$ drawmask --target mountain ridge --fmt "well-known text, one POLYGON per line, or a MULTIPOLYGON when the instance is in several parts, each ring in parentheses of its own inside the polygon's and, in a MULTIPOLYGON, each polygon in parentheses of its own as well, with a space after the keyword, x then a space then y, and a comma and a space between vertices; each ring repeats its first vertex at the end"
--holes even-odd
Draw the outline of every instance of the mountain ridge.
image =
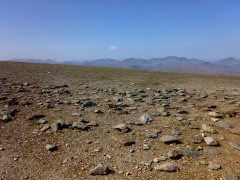
POLYGON ((139 58, 128 58, 121 60, 119 60, 108 58, 91 60, 79 61, 76 60, 59 62, 51 59, 44 59, 46 60, 38 59, 11 59, 5 61, 24 62, 40 63, 55 64, 67 64, 87 66, 108 67, 120 68, 139 69, 158 71, 165 71, 182 73, 205 74, 210 74, 217 75, 215 74, 230 75, 240 75, 240 60, 230 57, 214 62, 210 62, 193 58, 189 58, 174 56, 166 56, 168 57, 156 58, 147 59, 139 58))

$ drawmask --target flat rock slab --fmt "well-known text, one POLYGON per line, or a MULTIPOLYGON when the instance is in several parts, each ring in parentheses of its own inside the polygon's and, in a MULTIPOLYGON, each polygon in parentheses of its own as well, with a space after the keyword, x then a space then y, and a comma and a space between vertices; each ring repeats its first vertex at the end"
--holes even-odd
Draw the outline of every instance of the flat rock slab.
POLYGON ((167 162, 160 165, 158 165, 154 168, 157 170, 169 172, 173 172, 179 170, 180 169, 178 165, 174 163, 171 163, 167 162))
POLYGON ((165 135, 161 137, 160 140, 162 142, 166 144, 177 143, 179 143, 180 142, 178 138, 170 135, 165 135))

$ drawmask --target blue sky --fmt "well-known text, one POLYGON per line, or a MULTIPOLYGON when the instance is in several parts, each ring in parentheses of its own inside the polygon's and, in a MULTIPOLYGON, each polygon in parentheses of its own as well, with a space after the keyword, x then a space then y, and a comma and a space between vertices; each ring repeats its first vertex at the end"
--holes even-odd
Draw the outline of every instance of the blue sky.
POLYGON ((48 58, 58 60, 80 60, 104 58, 109 58, 122 59, 130 57, 150 58, 177 55, 192 58, 197 58, 205 60, 214 60, 224 58, 230 56, 240 58, 240 0, 121 0, 0 0, 0 59, 19 58, 40 58, 44 59, 48 58))

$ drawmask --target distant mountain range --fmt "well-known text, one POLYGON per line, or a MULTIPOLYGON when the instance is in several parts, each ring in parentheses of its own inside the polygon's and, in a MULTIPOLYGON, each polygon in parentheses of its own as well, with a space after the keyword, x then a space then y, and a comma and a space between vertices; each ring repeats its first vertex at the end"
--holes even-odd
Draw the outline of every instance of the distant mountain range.
POLYGON ((54 60, 48 59, 44 60, 40 59, 28 59, 20 58, 22 59, 18 58, 14 58, 16 59, 5 60, 7 61, 16 62, 22 62, 37 63, 52 64, 57 64, 60 63, 54 60))
POLYGON ((240 60, 231 57, 215 62, 207 62, 202 60, 194 59, 190 59, 183 57, 171 56, 167 56, 169 57, 159 58, 146 59, 136 58, 130 58, 122 60, 108 59, 101 59, 85 61, 68 61, 60 62, 49 59, 45 60, 37 59, 12 59, 7 61, 22 62, 44 63, 51 64, 68 64, 88 66, 107 67, 125 68, 136 69, 152 70, 157 71, 174 72, 185 73, 208 74, 233 75, 240 75, 240 60))

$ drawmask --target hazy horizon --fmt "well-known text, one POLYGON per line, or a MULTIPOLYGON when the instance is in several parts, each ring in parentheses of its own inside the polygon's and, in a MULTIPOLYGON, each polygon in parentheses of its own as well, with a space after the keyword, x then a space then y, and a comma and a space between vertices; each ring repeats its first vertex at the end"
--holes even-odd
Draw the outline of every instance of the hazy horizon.
POLYGON ((0 59, 26 58, 31 59, 51 59, 59 61, 70 60, 87 60, 107 58, 118 59, 123 59, 133 57, 137 57, 147 59, 156 57, 177 56, 190 58, 194 58, 206 61, 214 61, 230 57, 240 59, 240 27, 239 23, 240 15, 240 1, 235 0, 225 1, 224 0, 202 1, 158 1, 154 0, 148 1, 140 0, 126 1, 109 0, 103 1, 98 0, 84 1, 69 1, 63 0, 59 1, 55 0, 32 1, 28 0, 24 1, 13 0, 1 2, 0 11, 0 59))

